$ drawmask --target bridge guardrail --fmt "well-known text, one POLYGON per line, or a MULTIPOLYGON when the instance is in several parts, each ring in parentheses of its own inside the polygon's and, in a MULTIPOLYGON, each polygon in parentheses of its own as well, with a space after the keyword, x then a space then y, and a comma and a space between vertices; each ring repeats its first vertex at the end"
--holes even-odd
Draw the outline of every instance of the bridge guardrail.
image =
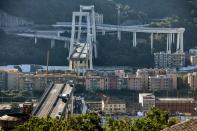
POLYGON ((40 99, 38 104, 33 111, 33 113, 31 114, 35 115, 37 115, 35 114, 39 111, 38 110, 41 106, 46 98, 47 94, 48 95, 54 84, 53 82, 51 83, 50 83, 48 87, 45 91, 40 99))

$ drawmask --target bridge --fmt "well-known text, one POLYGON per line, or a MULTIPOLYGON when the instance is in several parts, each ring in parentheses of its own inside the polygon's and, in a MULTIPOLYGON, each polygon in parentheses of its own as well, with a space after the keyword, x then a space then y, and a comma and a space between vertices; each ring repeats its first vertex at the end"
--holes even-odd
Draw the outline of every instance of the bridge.
POLYGON ((93 56, 97 59, 97 50, 96 43, 97 41, 96 36, 101 32, 103 36, 108 32, 116 32, 118 40, 121 40, 121 32, 127 32, 131 33, 132 44, 135 48, 137 45, 137 33, 146 33, 150 34, 150 44, 151 50, 153 50, 154 36, 156 34, 166 34, 166 52, 169 53, 173 52, 171 51, 172 44, 176 44, 176 51, 182 52, 184 51, 183 46, 183 35, 185 31, 185 28, 159 28, 147 27, 147 25, 141 25, 129 26, 117 25, 103 24, 103 15, 96 13, 93 6, 82 6, 81 4, 79 12, 73 12, 72 17, 72 22, 57 22, 53 27, 59 28, 63 28, 64 31, 68 30, 71 31, 71 38, 61 36, 62 30, 60 31, 39 31, 31 34, 23 33, 17 34, 25 37, 31 37, 35 38, 35 43, 37 43, 37 38, 51 39, 51 47, 55 46, 55 40, 65 41, 65 47, 69 49, 69 54, 68 58, 69 62, 69 67, 71 70, 86 69, 93 69, 93 64, 92 60, 93 56))
POLYGON ((51 83, 44 93, 36 107, 35 107, 33 111, 33 115, 43 118, 49 117, 50 116, 54 118, 59 117, 57 118, 64 117, 68 117, 69 113, 72 115, 73 109, 73 89, 74 87, 69 84, 55 84, 51 83), (67 96, 63 98, 59 96, 61 96, 61 94, 67 94, 67 96), (67 99, 66 101, 62 99, 67 99))

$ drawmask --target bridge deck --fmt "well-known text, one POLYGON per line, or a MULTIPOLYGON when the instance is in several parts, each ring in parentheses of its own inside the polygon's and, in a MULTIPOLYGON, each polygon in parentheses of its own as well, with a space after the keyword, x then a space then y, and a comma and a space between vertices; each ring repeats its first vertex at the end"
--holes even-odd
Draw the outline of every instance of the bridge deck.
MULTIPOLYGON (((56 116, 60 115, 57 113, 61 112, 62 114, 66 105, 67 104, 63 102, 61 98, 58 98, 58 100, 50 115, 52 118, 56 118, 56 116)), ((71 88, 68 84, 66 85, 65 85, 63 90, 62 93, 63 94, 71 94, 72 90, 72 86, 71 88)))
POLYGON ((57 98, 60 93, 60 92, 62 89, 64 84, 54 84, 53 88, 51 90, 46 98, 44 102, 40 108, 37 114, 35 115, 39 117, 44 117, 46 118, 50 112, 50 111, 53 107, 54 103, 55 103, 57 98))
MULTIPOLYGON (((186 30, 183 28, 163 28, 151 27, 147 27, 147 23, 146 25, 137 25, 129 26, 119 25, 103 24, 97 24, 96 27, 97 31, 100 32, 99 30, 112 31, 134 32, 138 32, 151 33, 182 33, 186 30)), ((72 23, 70 22, 58 22, 54 25, 52 26, 56 27, 72 27, 72 23)), ((87 27, 87 25, 83 23, 81 25, 83 27, 87 27)), ((79 26, 77 23, 76 26, 76 27, 79 26)))

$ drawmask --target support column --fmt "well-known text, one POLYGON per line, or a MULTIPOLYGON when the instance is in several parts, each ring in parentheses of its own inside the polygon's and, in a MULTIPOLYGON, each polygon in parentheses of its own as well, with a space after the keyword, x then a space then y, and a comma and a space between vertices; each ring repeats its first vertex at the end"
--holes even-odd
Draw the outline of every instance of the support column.
POLYGON ((53 38, 51 41, 51 47, 52 49, 55 45, 55 40, 53 38))
POLYGON ((87 19, 87 42, 89 45, 89 61, 90 65, 89 68, 92 69, 93 69, 92 55, 92 48, 93 50, 92 43, 92 39, 91 41, 92 38, 90 28, 90 17, 88 14, 87 19))
POLYGON ((72 25, 71 38, 70 45, 69 56, 69 60, 73 51, 74 42, 75 34, 75 19, 76 15, 74 14, 73 13, 72 20, 72 25))
POLYGON ((169 53, 171 53, 171 49, 172 41, 172 34, 170 33, 171 34, 167 34, 167 48, 166 52, 169 53))
POLYGON ((72 65, 72 61, 73 60, 69 59, 69 70, 72 70, 73 69, 72 65))
POLYGON ((68 48, 69 50, 69 42, 68 44, 65 40, 64 48, 68 48))
POLYGON ((106 32, 104 31, 106 30, 102 30, 102 35, 104 36, 106 32))
POLYGON ((95 15, 94 6, 92 9, 92 26, 91 24, 92 28, 93 40, 94 43, 96 43, 96 28, 95 19, 95 15))
POLYGON ((166 53, 169 53, 169 34, 167 34, 167 42, 166 53))
POLYGON ((172 35, 173 43, 175 43, 175 34, 173 33, 172 35))
POLYGON ((37 43, 37 37, 35 37, 34 42, 36 45, 37 43))
POLYGON ((180 51, 183 52, 184 51, 183 46, 183 33, 180 33, 180 51))
POLYGON ((58 31, 57 34, 58 37, 60 37, 60 33, 62 32, 58 31))
POLYGON ((118 40, 121 40, 121 31, 119 31, 118 30, 117 35, 118 40))
MULTIPOLYGON (((78 29, 77 41, 79 41, 81 37, 81 28, 82 20, 82 16, 80 14, 79 18, 79 22, 78 29)), ((82 12, 82 9, 80 7, 80 12, 82 12)))
POLYGON ((97 50, 97 46, 95 42, 94 45, 94 55, 96 59, 98 56, 97 50))
POLYGON ((137 45, 136 36, 136 32, 133 32, 133 47, 136 47, 137 45))
POLYGON ((151 53, 153 53, 153 34, 152 32, 150 37, 151 41, 151 53))
POLYGON ((177 47, 176 51, 178 51, 180 48, 180 33, 177 33, 177 47))
POLYGON ((173 52, 171 50, 172 42, 172 38, 173 36, 171 32, 169 35, 169 53, 173 52))

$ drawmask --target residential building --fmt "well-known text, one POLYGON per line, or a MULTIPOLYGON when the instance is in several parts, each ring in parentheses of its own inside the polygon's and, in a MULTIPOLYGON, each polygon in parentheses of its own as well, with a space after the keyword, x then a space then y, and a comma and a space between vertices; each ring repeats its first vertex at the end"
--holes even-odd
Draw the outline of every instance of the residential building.
POLYGON ((143 90, 148 90, 149 84, 149 76, 165 75, 168 74, 176 74, 176 70, 174 69, 163 69, 153 68, 155 69, 150 68, 150 69, 145 68, 143 69, 138 69, 136 73, 136 77, 139 79, 142 79, 142 86, 143 90))
POLYGON ((192 55, 197 55, 197 48, 192 48, 194 49, 189 49, 189 54, 192 55))
POLYGON ((158 68, 177 68, 185 66, 185 53, 180 52, 176 52, 171 54, 172 53, 159 52, 161 53, 154 53, 154 57, 155 67, 158 68))
POLYGON ((190 56, 190 61, 191 65, 195 66, 196 64, 197 66, 197 55, 194 55, 190 56))
POLYGON ((1 89, 6 90, 7 90, 7 72, 3 70, 0 70, 0 90, 3 90, 1 89))
POLYGON ((102 109, 102 101, 87 101, 86 103, 88 107, 88 109, 90 109, 92 111, 101 111, 102 109))
POLYGON ((119 69, 115 70, 115 75, 121 78, 124 78, 125 76, 125 71, 122 69, 117 70, 119 69))
POLYGON ((109 89, 117 89, 118 81, 118 77, 114 75, 110 75, 109 77, 108 75, 108 79, 109 89))
POLYGON ((188 73, 188 83, 189 85, 191 90, 196 90, 197 88, 197 72, 192 72, 194 73, 188 73))
POLYGON ((155 106, 155 96, 151 93, 139 93, 139 104, 140 102, 142 106, 142 110, 146 112, 150 109, 150 108, 155 106))
POLYGON ((117 80, 117 89, 126 89, 128 87, 128 83, 127 78, 118 77, 117 80))
POLYGON ((123 113, 126 113, 126 105, 125 101, 115 98, 105 97, 102 101, 102 112, 106 113, 107 114, 123 113))
POLYGON ((98 76, 88 76, 90 77, 86 77, 85 80, 85 85, 87 90, 96 90, 100 89, 101 90, 108 89, 108 79, 104 77, 98 76))
MULTIPOLYGON (((128 85, 128 89, 133 90, 141 90, 145 89, 144 86, 145 81, 143 77, 138 77, 134 75, 133 76, 129 76, 127 79, 128 83, 127 81, 128 85)), ((147 86, 148 88, 148 83, 147 86)))
POLYGON ((167 74, 167 72, 168 74, 170 70, 168 69, 163 69, 153 68, 155 69, 150 68, 150 69, 145 68, 143 69, 138 69, 136 73, 137 76, 146 76, 144 75, 148 76, 163 75, 167 74))
POLYGON ((149 90, 170 90, 177 89, 177 76, 174 74, 169 74, 167 75, 161 75, 153 76, 149 76, 149 90))
POLYGON ((7 70, 7 88, 10 89, 18 89, 18 85, 17 87, 18 83, 18 73, 19 73, 17 69, 9 69, 11 70, 7 70))
POLYGON ((194 99, 192 98, 157 98, 155 104, 155 106, 162 110, 168 111, 172 114, 183 113, 192 113, 190 114, 194 113, 196 105, 196 103, 194 99))

